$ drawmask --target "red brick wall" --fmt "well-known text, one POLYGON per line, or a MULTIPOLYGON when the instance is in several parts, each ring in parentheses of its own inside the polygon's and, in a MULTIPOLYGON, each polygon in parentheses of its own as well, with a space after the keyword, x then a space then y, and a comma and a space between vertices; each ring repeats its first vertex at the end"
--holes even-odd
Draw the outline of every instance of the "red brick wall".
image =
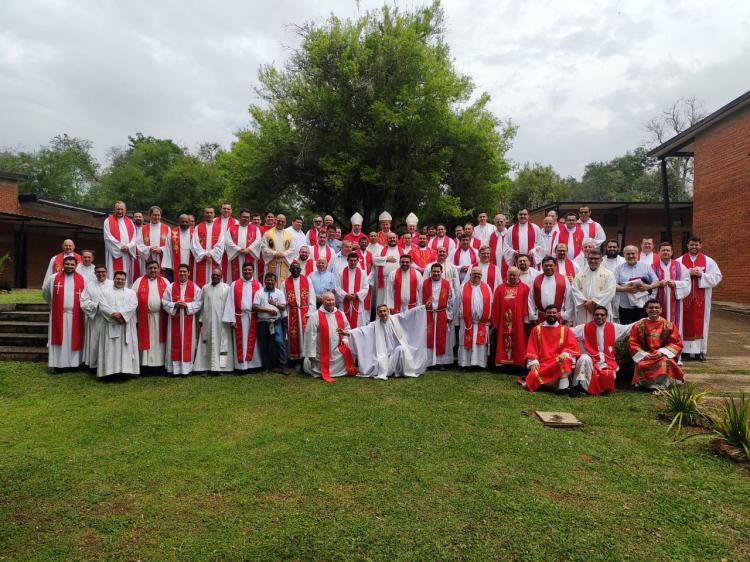
POLYGON ((713 292, 714 300, 737 302, 750 304, 750 279, 747 274, 746 261, 737 257, 750 246, 750 232, 747 227, 750 204, 750 107, 746 107, 700 135, 695 141, 694 152, 694 232, 702 238, 704 252, 716 260, 723 274, 722 282, 713 292))
POLYGON ((18 200, 18 186, 16 181, 4 179, 0 178, 0 212, 18 213, 20 212, 20 208, 18 200))

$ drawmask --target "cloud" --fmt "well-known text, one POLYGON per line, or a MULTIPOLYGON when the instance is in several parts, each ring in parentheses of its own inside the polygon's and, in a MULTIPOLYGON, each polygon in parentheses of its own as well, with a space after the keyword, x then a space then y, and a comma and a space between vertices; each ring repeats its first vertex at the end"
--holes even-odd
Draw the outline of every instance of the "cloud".
MULTIPOLYGON (((169 138, 191 148, 207 140, 230 146, 234 132, 248 124, 247 106, 254 101, 259 65, 282 64, 299 41, 292 25, 325 20, 331 13, 350 18, 382 2, 341 0, 253 2, 225 1, 206 3, 177 1, 87 2, 11 0, 0 3, 0 45, 0 88, 3 110, 0 114, 0 147, 22 145, 31 150, 62 132, 92 140, 101 161, 110 146, 123 146, 135 132, 169 138)), ((710 112, 747 90, 750 4, 618 0, 562 2, 471 1, 444 0, 447 39, 458 70, 472 77, 478 89, 492 94, 491 109, 499 116, 512 118, 521 128, 510 155, 515 161, 551 163, 560 174, 579 176, 589 161, 610 159, 646 141, 641 124, 680 97, 696 95, 710 112)), ((397 2, 405 10, 422 3, 397 2)))

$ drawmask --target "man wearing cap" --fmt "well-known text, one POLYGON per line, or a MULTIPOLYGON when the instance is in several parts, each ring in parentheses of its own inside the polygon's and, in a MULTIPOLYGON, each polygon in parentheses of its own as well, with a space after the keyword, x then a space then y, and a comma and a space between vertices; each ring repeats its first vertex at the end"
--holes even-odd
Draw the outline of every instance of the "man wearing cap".
POLYGON ((379 221, 381 229, 377 234, 377 243, 384 247, 388 242, 388 235, 391 231, 392 217, 388 211, 383 211, 379 216, 379 221))
POLYGON ((367 241, 368 237, 362 230, 363 217, 357 212, 355 212, 350 219, 352 227, 352 231, 348 233, 344 236, 343 240, 350 240, 355 248, 359 246, 359 240, 363 238, 367 241))

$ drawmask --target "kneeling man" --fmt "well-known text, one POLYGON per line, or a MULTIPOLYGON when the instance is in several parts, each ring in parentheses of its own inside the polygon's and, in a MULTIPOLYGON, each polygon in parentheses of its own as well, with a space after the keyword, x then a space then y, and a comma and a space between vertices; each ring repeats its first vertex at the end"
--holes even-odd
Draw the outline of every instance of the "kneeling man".
POLYGON ((580 385, 582 389, 592 395, 598 395, 604 392, 614 392, 616 374, 619 369, 615 355, 616 342, 622 340, 629 334, 632 324, 628 325, 617 324, 607 320, 608 312, 606 307, 597 304, 593 311, 593 320, 585 324, 576 326, 572 329, 580 343, 583 350, 575 366, 574 387, 580 385))
POLYGON ((569 378, 573 371, 575 360, 579 355, 578 344, 574 334, 570 328, 562 325, 558 321, 558 308, 552 304, 545 307, 545 321, 539 324, 532 329, 527 345, 527 356, 529 372, 522 385, 532 392, 536 391, 540 386, 556 391, 568 390, 570 384, 569 378))
POLYGON ((388 304, 379 304, 376 310, 378 318, 366 326, 352 330, 348 333, 351 347, 357 357, 360 375, 385 380, 390 376, 401 377, 417 377, 426 370, 428 359, 424 344, 425 340, 426 310, 424 304, 398 314, 390 315, 388 304))
POLYGON ((676 381, 684 382, 684 375, 675 358, 679 356, 683 346, 677 325, 661 317, 662 308, 660 302, 656 299, 649 299, 644 306, 648 317, 634 323, 630 333, 629 348, 635 364, 633 382, 634 386, 650 389, 664 388, 668 387, 676 381))
POLYGON ((322 295, 323 304, 318 310, 309 316, 305 332, 304 343, 304 357, 303 368, 305 372, 315 377, 320 377, 327 382, 335 382, 335 378, 346 375, 353 376, 357 374, 357 369, 345 335, 350 326, 346 315, 335 306, 335 295, 331 292, 327 292, 322 295))

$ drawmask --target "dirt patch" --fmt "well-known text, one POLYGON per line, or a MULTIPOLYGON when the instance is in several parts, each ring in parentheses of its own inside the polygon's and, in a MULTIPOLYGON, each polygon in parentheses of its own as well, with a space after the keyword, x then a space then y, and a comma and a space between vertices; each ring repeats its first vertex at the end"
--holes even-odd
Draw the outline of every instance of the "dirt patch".
POLYGON ((288 504, 296 501, 298 497, 296 493, 288 491, 272 490, 274 491, 269 491, 261 495, 262 499, 270 502, 284 504, 288 504))
POLYGON ((712 393, 735 392, 741 392, 750 393, 750 376, 745 375, 727 374, 701 374, 695 373, 686 376, 686 382, 694 383, 701 389, 712 393))
POLYGON ((587 509, 591 507, 591 502, 585 498, 575 494, 571 493, 554 490, 543 490, 542 493, 553 500, 553 501, 587 509))
POLYGON ((134 496, 130 495, 126 495, 124 496, 119 496, 102 501, 94 509, 94 514, 98 517, 116 516, 125 515, 132 513, 136 510, 136 504, 134 496))

